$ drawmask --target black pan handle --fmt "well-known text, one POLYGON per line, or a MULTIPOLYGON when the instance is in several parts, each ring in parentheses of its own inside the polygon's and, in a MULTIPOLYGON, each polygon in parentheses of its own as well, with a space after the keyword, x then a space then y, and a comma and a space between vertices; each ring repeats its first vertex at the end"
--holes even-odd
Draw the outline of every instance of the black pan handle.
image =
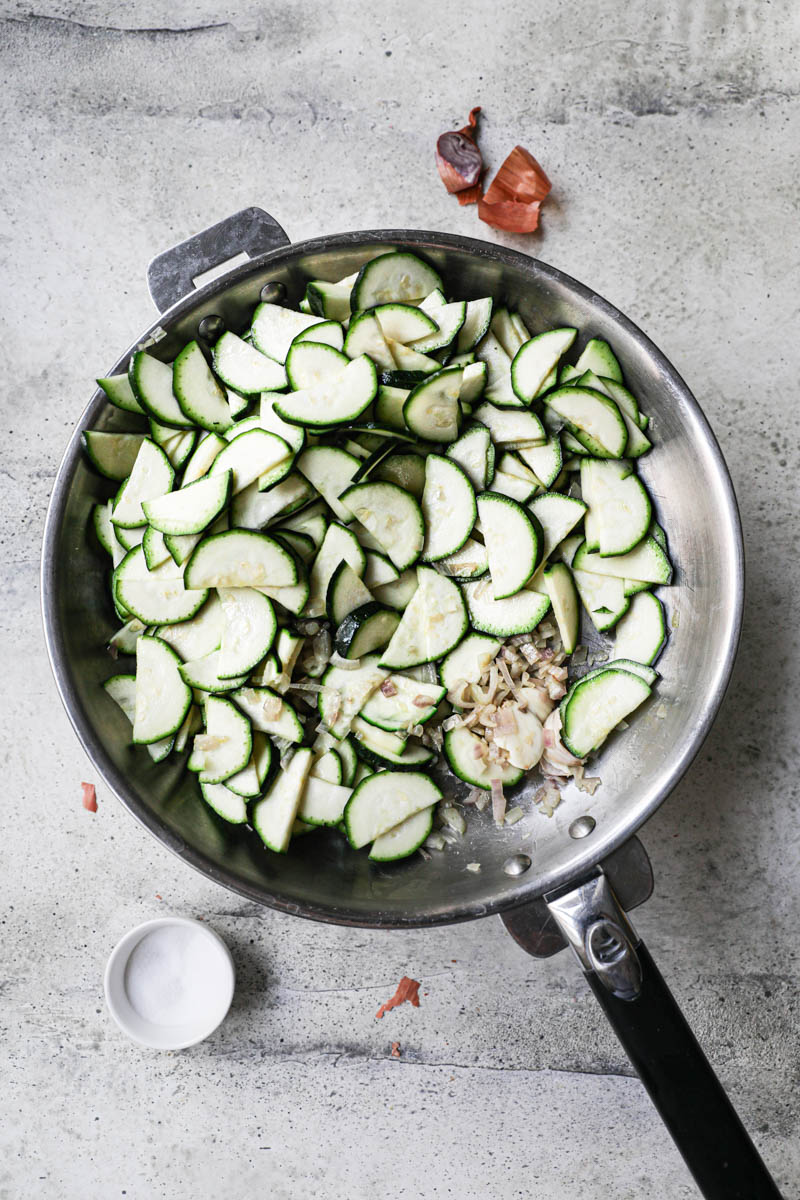
POLYGON ((588 982, 686 1162, 706 1200, 781 1200, 781 1195, 652 958, 616 900, 606 876, 600 873, 578 886, 544 898, 565 939, 579 958, 588 982))
POLYGON ((159 311, 163 313, 179 300, 194 291, 196 279, 243 253, 252 258, 289 244, 290 240, 284 230, 273 217, 258 207, 251 207, 239 211, 155 257, 149 264, 147 275, 148 287, 152 298, 159 311))

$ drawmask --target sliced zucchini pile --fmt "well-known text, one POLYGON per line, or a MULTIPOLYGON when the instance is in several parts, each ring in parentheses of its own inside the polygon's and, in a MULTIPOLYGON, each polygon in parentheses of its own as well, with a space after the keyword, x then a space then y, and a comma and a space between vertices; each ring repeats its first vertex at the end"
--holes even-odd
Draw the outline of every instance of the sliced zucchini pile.
POLYGON ((651 447, 645 418, 608 343, 592 338, 569 363, 579 332, 570 326, 531 333, 520 316, 486 297, 448 299, 435 266, 402 249, 375 256, 345 280, 310 280, 298 308, 260 303, 248 330, 225 330, 213 346, 190 341, 169 364, 145 349, 133 353, 127 374, 97 380, 111 403, 128 415, 130 430, 87 430, 86 457, 111 492, 93 510, 92 535, 111 559, 109 598, 122 625, 109 644, 113 655, 135 657, 135 670, 114 674, 103 686, 131 724, 130 744, 145 747, 156 762, 183 753, 208 806, 224 821, 251 826, 270 850, 283 854, 293 838, 321 826, 336 828, 378 863, 405 857, 428 840, 442 793, 428 773, 437 762, 473 788, 514 787, 543 752, 542 722, 559 700, 563 747, 582 760, 650 694, 667 634, 664 608, 652 589, 672 580, 665 536, 635 464, 651 447), (507 671, 505 652, 532 637, 546 617, 561 660, 578 648, 582 610, 599 635, 616 628, 615 660, 572 683, 516 699, 516 716, 500 715, 493 741, 502 753, 487 758, 477 727, 465 718, 465 690, 507 671))

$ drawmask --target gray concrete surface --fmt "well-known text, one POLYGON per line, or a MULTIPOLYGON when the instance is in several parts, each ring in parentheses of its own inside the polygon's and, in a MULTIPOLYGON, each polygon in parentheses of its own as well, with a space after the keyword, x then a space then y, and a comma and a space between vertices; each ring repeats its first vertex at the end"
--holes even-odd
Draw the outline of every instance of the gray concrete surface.
POLYGON ((40 634, 37 583, 40 532, 55 464, 100 371, 152 317, 143 272, 152 253, 248 203, 269 208, 295 238, 348 228, 402 224, 494 236, 443 191, 431 163, 434 136, 484 105, 483 147, 492 166, 519 140, 539 157, 555 183, 539 235, 527 240, 499 235, 593 285, 648 330, 686 377, 718 432, 737 487, 747 537, 749 580, 744 640, 733 685, 713 734, 688 777, 643 833, 657 872, 657 890, 637 922, 788 1196, 800 1190, 797 982, 800 842, 797 759, 797 353, 800 34, 796 4, 731 1, 459 5, 284 2, 46 0, 5 3, 0 31, 3 170, 0 174, 3 452, 2 515, 3 902, 0 1198, 305 1197, 687 1198, 696 1194, 686 1171, 570 960, 529 961, 492 920, 452 929, 384 935, 310 925, 256 909, 206 882, 153 841, 100 785, 97 816, 81 810, 78 781, 92 775, 55 696, 40 634), (104 1011, 100 978, 107 953, 127 926, 165 911, 202 915, 231 942, 241 975, 233 1013, 218 1034, 197 1049, 173 1055, 142 1051, 125 1040, 104 1011), (422 1005, 373 1018, 403 972, 422 980, 422 1005))

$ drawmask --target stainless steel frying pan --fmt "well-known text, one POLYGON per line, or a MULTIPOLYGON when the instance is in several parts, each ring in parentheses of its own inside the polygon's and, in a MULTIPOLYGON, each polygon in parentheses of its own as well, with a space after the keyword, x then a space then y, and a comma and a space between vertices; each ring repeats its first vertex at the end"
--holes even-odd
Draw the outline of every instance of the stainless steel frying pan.
POLYGON ((531 329, 568 324, 612 342, 632 389, 652 418, 657 448, 639 464, 669 538, 677 574, 665 597, 672 630, 656 695, 627 732, 604 747, 597 767, 604 783, 592 798, 571 790, 550 821, 535 812, 505 831, 475 813, 464 842, 433 858, 379 867, 348 848, 337 834, 317 833, 284 857, 266 853, 251 833, 216 821, 179 764, 153 765, 148 755, 129 746, 125 719, 99 686, 110 672, 105 646, 114 626, 104 587, 105 566, 86 535, 92 504, 109 493, 81 456, 80 429, 131 429, 133 418, 112 408, 98 390, 82 415, 59 470, 47 515, 42 562, 42 602, 47 647, 62 700, 82 744, 108 786, 158 839, 207 876, 247 898, 292 914, 334 923, 391 928, 444 924, 498 913, 525 951, 546 956, 569 944, 706 1197, 768 1200, 777 1190, 625 912, 648 897, 653 882, 646 855, 633 835, 681 779, 709 731, 730 676, 739 636, 743 595, 743 550, 736 502, 721 451, 697 403, 673 367, 637 327, 605 300, 555 269, 517 252, 453 235, 397 230, 346 233, 293 244, 272 217, 255 207, 236 214, 152 261, 147 279, 161 317, 119 360, 113 371, 125 370, 131 350, 144 344, 168 361, 186 340, 226 327, 241 332, 260 296, 298 301, 309 278, 337 279, 353 272, 379 247, 403 246, 423 254, 438 268, 455 296, 494 295, 518 310, 531 329), (244 251, 250 260, 197 289, 194 280, 244 251), (477 860, 479 874, 464 868, 477 860))

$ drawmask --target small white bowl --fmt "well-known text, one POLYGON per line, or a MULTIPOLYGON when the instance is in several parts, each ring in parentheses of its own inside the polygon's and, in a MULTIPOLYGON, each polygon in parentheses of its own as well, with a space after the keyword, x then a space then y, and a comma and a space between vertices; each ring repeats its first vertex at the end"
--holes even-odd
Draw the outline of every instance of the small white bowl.
POLYGON ((230 951, 220 936, 205 923, 181 917, 165 917, 146 922, 130 930, 115 947, 106 966, 104 985, 107 1005, 118 1026, 133 1040, 142 1045, 163 1050, 183 1049, 204 1040, 218 1027, 228 1012, 234 992, 235 970, 230 951))

